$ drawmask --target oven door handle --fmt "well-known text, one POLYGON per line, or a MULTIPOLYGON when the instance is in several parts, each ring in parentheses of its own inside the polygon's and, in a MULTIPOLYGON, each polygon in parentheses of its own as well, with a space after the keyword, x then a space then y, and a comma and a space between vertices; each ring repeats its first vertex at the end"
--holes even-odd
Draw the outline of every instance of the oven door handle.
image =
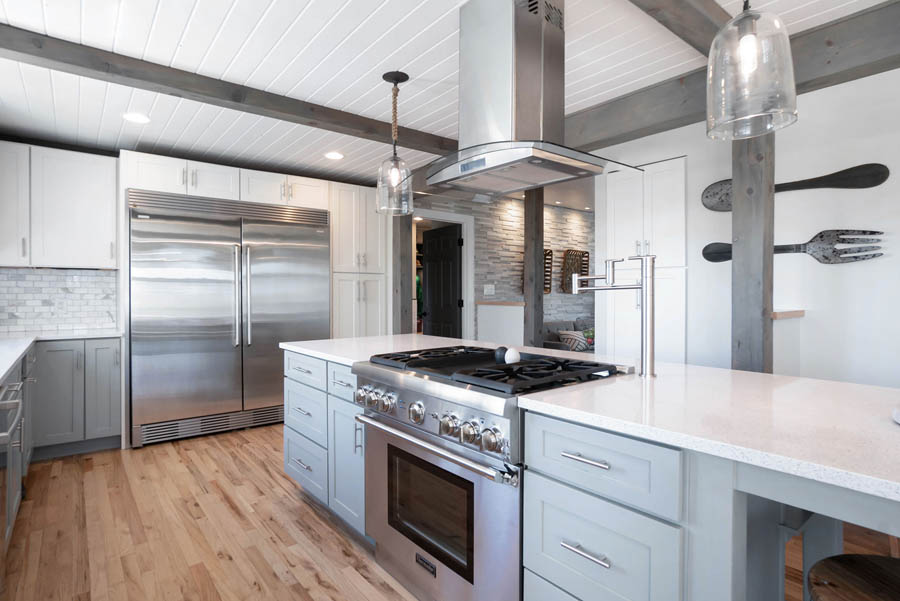
POLYGON ((516 487, 518 483, 518 474, 501 471, 460 456, 449 451, 373 419, 363 414, 357 414, 354 419, 363 424, 375 428, 395 437, 399 438, 415 446, 483 477, 495 482, 511 484, 516 487))

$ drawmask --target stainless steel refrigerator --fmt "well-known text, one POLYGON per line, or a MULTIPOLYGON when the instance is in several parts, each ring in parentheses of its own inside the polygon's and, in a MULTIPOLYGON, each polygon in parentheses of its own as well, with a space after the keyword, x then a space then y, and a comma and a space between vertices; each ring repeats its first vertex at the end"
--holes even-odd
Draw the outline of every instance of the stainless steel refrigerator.
POLYGON ((278 344, 283 341, 327 338, 330 333, 330 264, 328 212, 277 205, 266 205, 129 190, 130 224, 130 375, 132 442, 133 446, 283 420, 283 359, 278 344))

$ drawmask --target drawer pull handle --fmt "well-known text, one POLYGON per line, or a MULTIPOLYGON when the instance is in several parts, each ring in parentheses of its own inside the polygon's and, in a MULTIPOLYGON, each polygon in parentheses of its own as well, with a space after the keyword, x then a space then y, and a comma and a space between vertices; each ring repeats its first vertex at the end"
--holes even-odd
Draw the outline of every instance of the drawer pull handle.
POLYGON ((312 415, 310 412, 306 411, 299 407, 294 407, 293 410, 306 416, 310 416, 312 415))
POLYGON ((348 388, 355 388, 350 384, 341 380, 333 379, 332 381, 334 384, 342 386, 348 388))
POLYGON ((301 461, 300 459, 294 458, 293 461, 298 464, 301 468, 307 471, 312 471, 312 468, 308 465, 301 461))
POLYGON ((292 369, 296 371, 298 371, 305 374, 311 375, 313 373, 309 370, 301 367, 293 367, 292 369))
POLYGON ((611 564, 609 560, 606 556, 596 556, 583 550, 582 546, 577 543, 573 545, 561 540, 560 544, 563 548, 604 568, 609 569, 611 568, 611 564))
POLYGON ((597 461, 586 458, 579 453, 570 453, 564 451, 560 453, 562 457, 579 462, 608 471, 612 468, 609 463, 603 460, 597 461))

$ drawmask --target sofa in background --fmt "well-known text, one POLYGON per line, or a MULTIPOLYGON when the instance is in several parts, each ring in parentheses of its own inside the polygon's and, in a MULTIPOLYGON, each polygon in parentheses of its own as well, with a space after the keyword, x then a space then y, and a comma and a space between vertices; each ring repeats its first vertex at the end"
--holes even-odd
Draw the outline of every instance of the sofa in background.
MULTIPOLYGON (((543 340, 543 347, 552 349, 563 350, 569 350, 569 347, 564 343, 560 341, 558 331, 584 331, 595 327, 594 319, 590 317, 583 317, 572 321, 550 321, 543 324, 542 336, 543 340)), ((593 352, 593 346, 592 346, 585 352, 593 352)))

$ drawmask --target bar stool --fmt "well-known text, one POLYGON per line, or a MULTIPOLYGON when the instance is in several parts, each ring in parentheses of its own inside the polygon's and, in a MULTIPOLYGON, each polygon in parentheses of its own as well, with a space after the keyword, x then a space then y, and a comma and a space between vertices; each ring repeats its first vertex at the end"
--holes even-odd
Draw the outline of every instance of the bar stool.
POLYGON ((870 555, 843 554, 827 558, 816 563, 810 570, 808 576, 808 586, 812 601, 900 601, 900 558, 870 555))

